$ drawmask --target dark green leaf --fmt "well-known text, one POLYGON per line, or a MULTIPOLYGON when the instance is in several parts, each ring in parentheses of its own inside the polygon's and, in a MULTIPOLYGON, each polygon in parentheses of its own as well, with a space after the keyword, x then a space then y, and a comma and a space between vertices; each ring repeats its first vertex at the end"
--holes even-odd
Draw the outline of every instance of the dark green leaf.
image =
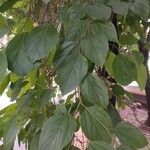
POLYGON ((110 7, 106 7, 106 6, 102 4, 98 6, 96 5, 87 5, 87 14, 91 17, 96 20, 100 20, 105 21, 111 16, 111 8, 110 7))
POLYGON ((65 106, 65 104, 61 104, 57 105, 55 110, 54 113, 55 114, 63 114, 61 115, 66 114, 67 114, 67 110, 65 106))
POLYGON ((15 36, 12 41, 10 41, 6 49, 6 54, 8 62, 8 69, 17 74, 23 76, 29 73, 34 67, 34 65, 31 60, 26 54, 25 49, 26 44, 25 42, 27 38, 27 34, 22 34, 15 36))
POLYGON ((146 138, 139 130, 139 129, 132 125, 126 122, 121 122, 117 124, 115 128, 115 133, 119 139, 122 144, 128 147, 129 147, 133 150, 137 150, 139 148, 144 148, 148 143, 146 138))
POLYGON ((40 97, 39 98, 39 104, 41 108, 46 106, 51 99, 51 98, 55 96, 54 90, 52 89, 42 89, 44 90, 40 90, 39 93, 41 93, 40 97))
POLYGON ((6 128, 5 126, 4 135, 4 142, 5 148, 6 150, 10 150, 12 147, 17 134, 19 133, 20 129, 20 128, 17 122, 17 118, 15 117, 13 117, 7 124, 6 128))
POLYGON ((125 91, 121 85, 115 84, 117 85, 112 86, 112 91, 114 95, 119 96, 123 96, 125 93, 125 91))
POLYGON ((97 142, 93 141, 95 142, 90 142, 88 148, 88 150, 114 150, 114 147, 113 149, 112 145, 102 141, 95 141, 97 142))
POLYGON ((121 15, 126 16, 128 14, 130 3, 124 2, 126 1, 116 0, 110 0, 108 3, 108 5, 112 7, 113 11, 114 12, 121 15))
POLYGON ((121 121, 121 117, 117 109, 111 104, 109 104, 107 110, 107 111, 110 116, 113 126, 114 126, 121 121))
POLYGON ((103 66, 108 52, 108 42, 106 36, 102 33, 93 37, 87 37, 87 38, 82 40, 81 45, 81 46, 83 50, 84 55, 91 61, 97 65, 101 67, 103 66))
POLYGON ((49 55, 49 53, 56 49, 56 47, 58 40, 58 33, 56 29, 51 25, 50 24, 46 24, 34 29, 33 30, 29 35, 28 35, 25 48, 25 51, 30 59, 34 62, 43 58, 49 55))
POLYGON ((101 33, 105 34, 106 38, 107 36, 108 41, 118 42, 118 39, 116 30, 114 25, 110 22, 104 22, 106 23, 100 22, 97 22, 93 23, 93 29, 97 35, 97 33, 101 33))
POLYGON ((60 150, 66 146, 70 141, 71 140, 76 129, 77 125, 74 119, 68 115, 56 115, 52 117, 48 119, 48 120, 45 124, 42 131, 40 136, 39 149, 42 150, 60 150))
POLYGON ((131 6, 130 8, 131 10, 132 11, 136 14, 143 18, 143 19, 147 20, 149 16, 150 7, 150 3, 149 0, 134 0, 134 1, 131 6))
POLYGON ((144 57, 142 53, 137 51, 132 51, 131 56, 134 60, 137 66, 138 65, 142 65, 144 62, 144 57))
POLYGON ((34 134, 33 139, 32 137, 31 143, 29 147, 30 147, 30 150, 38 150, 39 143, 40 133, 41 132, 36 132, 38 133, 34 134))
POLYGON ((81 127, 84 133, 87 137, 89 140, 96 141, 101 141, 99 140, 105 141, 109 143, 111 143, 112 137, 112 125, 111 120, 109 116, 106 111, 101 108, 97 106, 93 106, 93 107, 86 108, 84 112, 81 115, 81 127))
POLYGON ((122 146, 122 145, 118 147, 117 150, 133 150, 131 148, 124 146, 122 146))
POLYGON ((123 85, 127 85, 131 83, 131 82, 136 80, 137 74, 136 66, 135 65, 132 60, 128 57, 124 55, 120 55, 122 54, 119 55, 114 59, 113 64, 113 73, 116 80, 117 81, 121 84, 123 85))
POLYGON ((81 82, 84 78, 87 73, 88 69, 88 63, 85 57, 80 54, 76 54, 78 53, 75 51, 73 52, 75 53, 74 55, 72 51, 72 54, 67 56, 63 62, 61 64, 58 69, 58 84, 59 84, 63 95, 64 95, 75 89, 76 87, 80 85, 81 82))
POLYGON ((101 107, 106 108, 108 104, 108 98, 109 100, 108 92, 107 88, 104 82, 100 79, 94 76, 89 74, 88 77, 87 75, 81 87, 81 93, 85 99, 101 107))

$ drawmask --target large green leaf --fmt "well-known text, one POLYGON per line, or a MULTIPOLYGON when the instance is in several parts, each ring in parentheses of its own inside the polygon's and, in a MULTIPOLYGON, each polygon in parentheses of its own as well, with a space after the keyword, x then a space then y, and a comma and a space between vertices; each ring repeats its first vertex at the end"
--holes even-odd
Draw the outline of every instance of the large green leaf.
MULTIPOLYGON (((71 53, 73 54, 68 55, 61 64, 58 69, 58 84, 59 84, 63 95, 64 95, 73 90, 78 86, 79 86, 81 82, 84 78, 87 73, 88 67, 88 63, 86 58, 80 54, 76 54, 79 53, 75 51, 71 53)), ((74 50, 76 50, 75 48, 74 50)))
POLYGON ((96 141, 101 141, 99 140, 105 141, 109 143, 111 143, 112 137, 112 125, 111 120, 109 116, 106 111, 101 108, 97 106, 91 106, 93 107, 86 108, 82 114, 81 115, 81 127, 85 135, 86 135, 89 140, 96 141))
POLYGON ((33 137, 29 146, 30 148, 28 149, 33 150, 38 150, 39 143, 40 133, 41 132, 36 132, 38 133, 35 133, 33 137))
POLYGON ((85 20, 77 19, 71 19, 66 27, 66 40, 68 41, 72 41, 77 40, 78 42, 78 40, 83 38, 86 34, 87 29, 87 25, 85 20))
POLYGON ((95 141, 97 142, 94 141, 89 143, 88 150, 114 150, 114 147, 113 149, 112 145, 102 141, 95 141))
POLYGON ((48 119, 48 120, 45 124, 41 133, 40 138, 39 146, 39 150, 60 150, 66 146, 70 141, 73 137, 73 135, 76 129, 77 125, 74 119, 68 115, 56 115, 52 117, 48 119))
POLYGON ((11 40, 6 48, 6 54, 8 62, 8 69, 17 74, 23 76, 29 73, 34 67, 34 65, 31 60, 26 54, 25 49, 26 44, 27 34, 23 33, 23 34, 18 35, 13 38, 12 41, 11 40))
POLYGON ((51 25, 50 24, 46 24, 34 29, 33 29, 31 33, 29 34, 27 38, 25 50, 29 58, 34 62, 43 58, 49 55, 49 53, 56 49, 56 47, 58 40, 58 33, 56 29, 51 25))
POLYGON ((110 22, 95 22, 91 25, 93 25, 93 29, 97 35, 97 33, 101 33, 105 34, 106 38, 107 36, 108 41, 118 42, 118 39, 116 30, 114 25, 110 22))
POLYGON ((139 129, 132 125, 126 122, 122 122, 118 123, 115 127, 115 133, 116 135, 119 139, 122 144, 126 146, 131 148, 133 150, 137 150, 138 148, 142 148, 146 146, 148 143, 146 138, 139 130, 139 129))
POLYGON ((100 5, 87 5, 87 14, 91 17, 96 20, 100 20, 105 21, 111 16, 111 8, 110 7, 106 7, 106 6, 102 4, 100 5))
POLYGON ((4 135, 4 141, 5 149, 7 150, 11 150, 15 139, 17 134, 19 133, 20 129, 20 128, 17 122, 17 118, 15 117, 13 117, 7 124, 6 128, 5 126, 4 135))
POLYGON ((0 82, 4 79, 6 74, 7 68, 7 61, 5 53, 2 51, 0 51, 0 82))
POLYGON ((132 11, 136 14, 143 18, 143 19, 147 20, 149 16, 150 7, 150 3, 149 0, 134 0, 134 1, 131 6, 130 8, 131 10, 132 11))
POLYGON ((108 5, 112 7, 113 11, 114 12, 121 15, 126 16, 128 14, 130 3, 126 2, 125 1, 125 0, 124 1, 120 0, 109 0, 108 3, 108 5))
POLYGON ((82 40, 81 45, 84 55, 91 61, 97 65, 101 67, 103 66, 108 52, 109 47, 108 46, 108 42, 106 36, 102 33, 100 34, 99 34, 95 36, 88 37, 82 40))
POLYGON ((123 85, 127 85, 131 83, 131 82, 136 80, 137 74, 136 66, 134 62, 128 57, 124 55, 120 55, 122 54, 119 55, 114 59, 113 64, 113 73, 116 80, 118 82, 123 85))
POLYGON ((81 87, 81 93, 85 99, 93 103, 94 104, 95 104, 104 108, 106 108, 108 104, 108 98, 109 100, 108 92, 107 88, 104 82, 100 79, 94 76, 89 74, 88 77, 87 75, 81 87))

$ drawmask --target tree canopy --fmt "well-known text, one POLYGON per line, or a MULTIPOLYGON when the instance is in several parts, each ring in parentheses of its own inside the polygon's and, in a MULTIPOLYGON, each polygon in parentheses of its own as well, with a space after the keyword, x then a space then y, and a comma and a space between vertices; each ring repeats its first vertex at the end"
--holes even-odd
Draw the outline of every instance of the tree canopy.
POLYGON ((0 43, 1 47, 0 54, 0 95, 7 89, 7 94, 14 103, 0 111, 0 138, 5 143, 0 147, 6 150, 11 150, 17 135, 18 141, 26 143, 29 150, 68 150, 79 149, 73 146, 73 141, 75 136, 75 132, 81 128, 88 140, 87 150, 91 150, 135 150, 145 147, 148 143, 146 137, 134 126, 122 120, 118 113, 117 109, 125 105, 130 105, 133 101, 132 95, 122 87, 129 84, 133 81, 137 81, 141 90, 145 89, 148 74, 143 55, 139 49, 139 41, 145 49, 149 49, 150 45, 150 41, 148 41, 150 18, 150 0, 0 0, 0 38, 8 40, 7 44, 0 43), (115 105, 111 102, 114 96, 116 100, 115 105))

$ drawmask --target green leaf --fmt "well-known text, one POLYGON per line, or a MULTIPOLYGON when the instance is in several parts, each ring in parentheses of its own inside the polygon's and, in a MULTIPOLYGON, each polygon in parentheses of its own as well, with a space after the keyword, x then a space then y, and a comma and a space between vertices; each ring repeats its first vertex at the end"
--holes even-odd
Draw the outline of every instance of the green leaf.
POLYGON ((139 129, 132 125, 126 122, 121 122, 117 124, 115 128, 115 133, 116 135, 119 139, 122 144, 126 146, 131 148, 133 150, 137 150, 139 148, 144 148, 148 143, 146 138, 139 130, 139 129))
POLYGON ((0 51, 0 82, 4 79, 6 74, 7 68, 7 61, 5 53, 2 51, 0 51))
POLYGON ((78 48, 74 42, 71 41, 67 42, 69 41, 65 42, 64 42, 56 52, 54 60, 54 66, 56 70, 62 62, 67 58, 67 56, 71 54, 72 52, 73 51, 78 48))
POLYGON ((110 116, 113 126, 114 126, 121 121, 121 117, 117 109, 111 104, 109 104, 107 110, 107 111, 110 116))
POLYGON ((35 91, 33 90, 28 90, 30 91, 26 91, 28 92, 21 97, 20 98, 18 104, 18 112, 22 112, 27 111, 29 107, 32 102, 32 101, 34 98, 33 97, 35 93, 35 91))
POLYGON ((138 39, 134 36, 131 34, 122 34, 119 39, 119 42, 124 45, 130 45, 137 44, 138 43, 138 39))
POLYGON ((112 7, 113 11, 114 12, 123 16, 127 16, 129 9, 130 3, 125 2, 120 0, 110 0, 108 3, 108 5, 112 7))
POLYGON ((103 33, 98 35, 97 35, 93 37, 87 37, 87 38, 82 40, 81 42, 81 46, 84 54, 88 59, 97 65, 101 67, 103 66, 108 52, 109 47, 108 46, 108 42, 106 37, 103 33))
POLYGON ((109 74, 109 75, 113 76, 113 62, 115 58, 116 57, 114 53, 110 52, 109 52, 105 62, 105 68, 109 74))
POLYGON ((7 87, 10 81, 10 74, 6 75, 8 76, 5 76, 4 80, 0 83, 0 95, 2 95, 4 91, 7 87))
POLYGON ((132 51, 131 56, 136 64, 137 65, 142 65, 144 62, 144 57, 142 53, 138 51, 134 51, 136 50, 132 51))
POLYGON ((136 80, 137 74, 136 66, 135 65, 131 60, 130 58, 124 55, 120 55, 122 54, 119 55, 114 59, 113 64, 113 73, 115 78, 117 82, 123 85, 127 85, 131 83, 131 82, 136 80))
POLYGON ((5 18, 5 16, 4 18, 1 14, 0 17, 0 39, 2 37, 9 32, 8 23, 7 25, 7 20, 5 18))
POLYGON ((78 41, 78 40, 83 38, 86 34, 87 30, 87 25, 85 20, 79 19, 71 19, 66 27, 66 40, 69 41, 74 41, 74 40, 78 41))
POLYGON ((70 141, 73 137, 73 135, 76 129, 77 125, 74 119, 68 115, 56 115, 48 119, 43 128, 40 136, 39 149, 42 150, 60 150, 66 146, 70 141))
POLYGON ((31 19, 23 18, 24 19, 20 20, 16 26, 14 26, 14 32, 19 34, 25 32, 31 32, 33 28, 33 21, 31 19))
POLYGON ((7 124, 6 128, 5 126, 4 135, 4 142, 5 148, 6 150, 10 150, 12 147, 17 134, 19 133, 20 129, 19 125, 18 127, 17 118, 15 117, 13 117, 7 124))
POLYGON ((67 110, 65 106, 65 104, 58 104, 56 107, 56 109, 54 111, 55 116, 57 114, 63 114, 61 115, 66 114, 67 114, 67 110))
POLYGON ((126 146, 121 145, 121 146, 118 147, 117 150, 132 150, 132 149, 126 146))
POLYGON ((104 82, 100 79, 90 74, 87 76, 86 77, 81 87, 81 93, 85 99, 86 99, 94 104, 95 104, 101 107, 106 108, 108 104, 108 98, 109 100, 108 92, 107 88, 104 82))
POLYGON ((123 96, 125 93, 125 91, 121 85, 115 84, 117 85, 112 86, 112 93, 117 96, 123 96))
POLYGON ((136 80, 138 83, 141 90, 143 90, 145 88, 147 80, 147 71, 143 63, 144 63, 144 57, 142 53, 137 51, 132 51, 131 56, 134 61, 136 65, 137 72, 137 76, 136 80))
POLYGON ((14 83, 15 84, 11 83, 12 88, 12 92, 13 91, 11 95, 11 99, 12 101, 16 99, 18 96, 19 98, 19 93, 21 92, 22 88, 24 88, 27 84, 27 82, 22 80, 23 79, 19 79, 19 80, 14 83))
POLYGON ((106 6, 102 4, 101 5, 97 6, 99 5, 87 5, 87 14, 91 17, 96 20, 100 20, 105 21, 111 16, 111 8, 106 6))
POLYGON ((2 13, 6 11, 11 8, 12 8, 13 5, 19 1, 20 0, 7 0, 7 1, 3 3, 0 7, 0 12, 2 13))
POLYGON ((31 142, 30 146, 29 144, 30 150, 38 150, 39 143, 40 133, 41 132, 36 132, 38 133, 35 133, 31 141, 31 142))
POLYGON ((33 61, 31 62, 36 62, 36 61, 41 59, 44 58, 49 55, 49 53, 56 49, 56 47, 58 40, 58 33, 56 29, 51 25, 50 24, 46 24, 34 29, 33 29, 31 33, 28 35, 25 48, 25 52, 26 52, 28 57, 33 61))
POLYGON ((80 54, 76 54, 78 53, 75 51, 71 53, 73 54, 68 55, 60 65, 58 69, 58 82, 57 82, 60 86, 63 96, 64 95, 70 92, 76 88, 76 87, 80 85, 81 82, 84 78, 87 73, 88 69, 88 63, 85 57, 80 54))
POLYGON ((147 71, 144 65, 143 64, 141 65, 137 65, 137 80, 135 81, 137 81, 139 86, 141 90, 144 90, 146 85, 147 79, 147 71))
MULTIPOLYGON (((86 5, 83 5, 85 4, 81 2, 80 4, 77 0, 77 2, 74 2, 74 3, 70 9, 71 15, 71 17, 75 18, 73 19, 80 18, 78 19, 83 18, 86 16, 86 5)), ((66 13, 64 16, 66 17, 66 13)))
POLYGON ((42 89, 38 92, 41 93, 39 100, 39 104, 41 108, 45 107, 51 99, 51 98, 55 96, 54 89, 43 89, 42 91, 42 89))
POLYGON ((9 42, 7 47, 6 48, 6 54, 8 62, 8 69, 12 71, 13 72, 14 72, 18 75, 24 76, 25 75, 29 73, 34 67, 34 65, 31 60, 26 54, 25 50, 26 42, 25 42, 27 38, 27 34, 23 33, 23 34, 18 35, 13 38, 12 41, 9 42))
POLYGON ((88 150, 114 150, 114 147, 113 149, 112 145, 102 141, 92 141, 94 142, 90 142, 88 148, 88 150))
POLYGON ((114 25, 110 22, 104 22, 106 23, 100 22, 94 22, 93 25, 93 29, 97 35, 97 33, 101 33, 105 34, 106 38, 107 36, 108 41, 112 41, 118 43, 118 39, 116 30, 114 25))
POLYGON ((150 7, 150 3, 149 0, 134 0, 130 8, 131 12, 132 10, 133 12, 147 21, 147 20, 149 16, 150 7))
POLYGON ((85 109, 83 113, 81 115, 81 127, 84 133, 87 137, 90 140, 95 141, 99 141, 101 140, 106 142, 111 143, 112 137, 112 125, 111 120, 109 116, 105 110, 97 106, 93 106, 85 109))

